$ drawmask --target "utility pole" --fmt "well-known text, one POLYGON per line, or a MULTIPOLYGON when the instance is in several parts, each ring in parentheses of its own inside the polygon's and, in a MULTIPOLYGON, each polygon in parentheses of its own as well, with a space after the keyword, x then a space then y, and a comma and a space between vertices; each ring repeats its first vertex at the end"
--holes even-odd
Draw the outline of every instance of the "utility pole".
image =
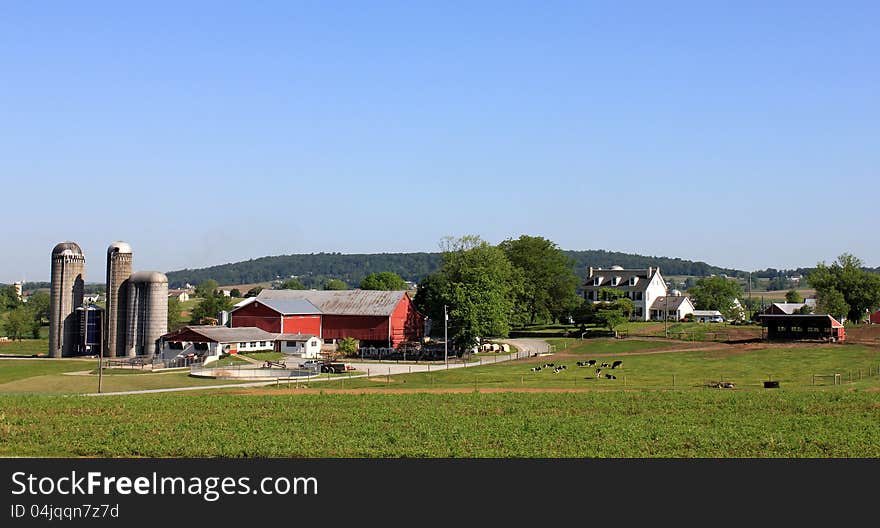
POLYGON ((444 303, 444 360, 448 368, 448 318, 447 307, 444 303))
POLYGON ((667 295, 664 298, 664 327, 665 337, 668 338, 668 316, 669 318, 668 309, 668 298, 669 296, 667 291, 667 295))

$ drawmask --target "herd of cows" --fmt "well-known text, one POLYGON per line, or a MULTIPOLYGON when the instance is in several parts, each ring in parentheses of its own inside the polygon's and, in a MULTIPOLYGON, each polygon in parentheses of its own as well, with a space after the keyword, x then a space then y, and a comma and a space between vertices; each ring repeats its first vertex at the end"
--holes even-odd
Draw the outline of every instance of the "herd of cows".
MULTIPOLYGON (((622 360, 615 360, 610 364, 606 362, 599 363, 595 373, 595 379, 616 379, 615 375, 608 373, 603 373, 603 368, 617 369, 622 367, 622 360)), ((557 366, 553 363, 546 363, 542 365, 530 368, 530 371, 537 372, 547 368, 553 368, 553 373, 556 374, 567 368, 565 365, 561 365, 557 366)), ((578 367, 588 367, 592 368, 597 366, 597 360, 589 360, 587 361, 579 361, 576 363, 578 367)))

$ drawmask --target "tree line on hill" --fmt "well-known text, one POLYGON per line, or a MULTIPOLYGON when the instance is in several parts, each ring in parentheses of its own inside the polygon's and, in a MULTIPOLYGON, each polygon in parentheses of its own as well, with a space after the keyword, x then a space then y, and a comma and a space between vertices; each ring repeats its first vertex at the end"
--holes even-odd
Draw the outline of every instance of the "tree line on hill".
MULTIPOLYGON (((407 281, 418 283, 424 278, 440 269, 443 262, 443 253, 413 253, 346 254, 336 253, 324 253, 272 256, 198 269, 187 269, 167 272, 170 287, 177 288, 187 284, 198 284, 210 278, 222 284, 246 284, 294 278, 302 282, 305 287, 320 289, 331 279, 341 280, 348 284, 359 284, 367 275, 377 272, 392 272, 407 281)), ((745 272, 677 258, 657 257, 599 250, 574 251, 570 250, 560 250, 564 256, 571 259, 577 276, 583 279, 589 266, 605 268, 618 265, 628 268, 643 268, 660 266, 664 275, 679 275, 708 276, 714 274, 726 274, 732 276, 746 276, 745 272)))

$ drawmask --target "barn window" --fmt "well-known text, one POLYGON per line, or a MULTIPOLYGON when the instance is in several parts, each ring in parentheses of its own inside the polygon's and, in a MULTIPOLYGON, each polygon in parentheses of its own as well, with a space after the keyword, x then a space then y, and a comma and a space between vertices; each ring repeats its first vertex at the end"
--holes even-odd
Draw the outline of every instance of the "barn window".
POLYGON ((810 333, 817 333, 819 332, 819 328, 815 327, 808 327, 807 331, 810 333))
POLYGON ((784 326, 778 326, 777 329, 778 332, 786 332, 787 330, 788 329, 784 326))
POLYGON ((287 347, 295 347, 297 346, 297 342, 295 341, 287 341, 286 344, 287 347))
POLYGON ((792 332, 801 332, 802 330, 802 328, 801 327, 793 326, 791 329, 792 332))

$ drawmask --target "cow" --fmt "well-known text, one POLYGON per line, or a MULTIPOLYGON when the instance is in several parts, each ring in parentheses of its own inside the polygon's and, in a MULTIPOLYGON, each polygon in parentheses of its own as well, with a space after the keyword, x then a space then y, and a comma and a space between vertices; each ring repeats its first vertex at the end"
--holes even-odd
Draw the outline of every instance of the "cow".
POLYGON ((556 374, 564 370, 564 367, 556 367, 555 369, 554 367, 553 373, 556 374))
POLYGON ((611 374, 607 374, 605 375, 606 379, 616 379, 616 376, 615 376, 611 374))
POLYGON ((602 370, 600 369, 596 369, 596 378, 599 379, 602 377, 602 370))
POLYGON ((602 362, 600 366, 604 368, 606 368, 610 366, 607 362, 602 362))
POLYGON ((620 367, 622 367, 622 360, 617 360, 612 363, 611 368, 614 369, 620 367))
POLYGON ((533 372, 537 372, 541 370, 543 368, 539 366, 536 366, 529 369, 533 372))
POLYGON ((596 364, 596 360, 592 359, 588 361, 587 360, 587 365, 591 367, 595 366, 596 364))
POLYGON ((579 361, 575 364, 579 367, 584 367, 588 366, 586 362, 582 361, 579 361))

